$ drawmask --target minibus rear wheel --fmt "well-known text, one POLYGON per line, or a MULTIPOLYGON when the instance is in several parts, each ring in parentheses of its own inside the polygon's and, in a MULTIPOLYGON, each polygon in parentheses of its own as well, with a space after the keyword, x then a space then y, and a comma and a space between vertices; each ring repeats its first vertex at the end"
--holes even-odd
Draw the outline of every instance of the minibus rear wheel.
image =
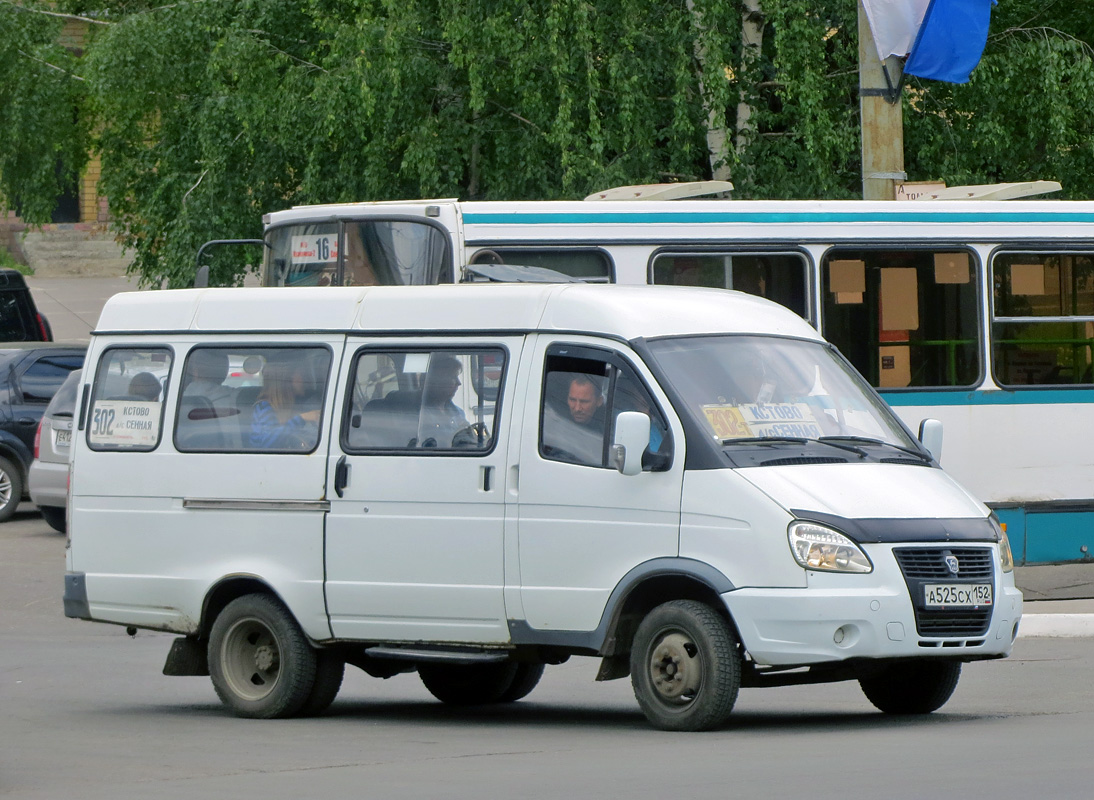
POLYGON ((507 661, 479 664, 423 663, 418 666, 419 676, 427 689, 435 698, 447 704, 463 706, 481 705, 502 702, 505 695, 513 685, 520 665, 516 662, 507 661))
POLYGON ((691 600, 676 600, 657 606, 643 620, 636 631, 630 657, 632 685, 639 704, 649 721, 659 729, 677 731, 698 731, 714 729, 726 721, 736 701, 741 681, 741 658, 736 638, 728 621, 704 603, 691 600))
POLYGON ((878 672, 859 679, 860 687, 873 705, 884 713, 897 715, 928 714, 942 707, 952 695, 960 677, 961 663, 954 661, 918 661, 890 665, 878 672))
POLYGON ((316 681, 317 655, 287 609, 273 597, 261 594, 248 594, 240 597, 227 604, 216 618, 210 632, 208 660, 211 679, 219 698, 239 716, 250 718, 281 718, 297 714, 309 699, 316 681))

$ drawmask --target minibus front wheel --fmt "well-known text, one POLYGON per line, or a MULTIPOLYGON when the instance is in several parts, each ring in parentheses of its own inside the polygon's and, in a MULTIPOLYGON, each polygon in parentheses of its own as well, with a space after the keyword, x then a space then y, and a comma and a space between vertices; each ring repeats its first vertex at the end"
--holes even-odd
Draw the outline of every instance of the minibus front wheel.
POLYGON ((726 721, 736 701, 741 681, 741 656, 736 638, 728 621, 704 603, 692 600, 675 600, 656 607, 641 621, 634 638, 630 658, 631 676, 636 699, 650 722, 660 730, 699 731, 717 728, 726 721))
POLYGON ((278 718, 291 716, 301 711, 312 695, 317 673, 317 655, 289 611, 274 598, 264 594, 248 594, 233 600, 217 615, 210 632, 208 658, 209 670, 213 685, 220 699, 239 716, 250 718, 278 718))

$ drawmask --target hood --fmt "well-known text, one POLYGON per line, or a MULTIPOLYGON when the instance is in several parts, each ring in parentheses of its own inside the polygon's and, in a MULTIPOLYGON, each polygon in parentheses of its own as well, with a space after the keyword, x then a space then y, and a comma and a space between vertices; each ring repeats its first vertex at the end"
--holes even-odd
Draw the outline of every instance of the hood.
POLYGON ((984 518, 990 511, 943 470, 936 468, 875 463, 853 464, 800 465, 738 469, 738 474, 754 485, 786 510, 811 511, 852 519, 984 518))

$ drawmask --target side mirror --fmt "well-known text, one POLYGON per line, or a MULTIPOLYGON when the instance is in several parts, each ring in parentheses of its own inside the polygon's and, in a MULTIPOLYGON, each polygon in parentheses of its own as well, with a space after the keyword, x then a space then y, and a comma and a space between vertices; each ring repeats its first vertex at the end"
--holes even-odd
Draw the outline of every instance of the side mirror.
POLYGON ((642 473, 642 457, 650 442, 650 432, 651 424, 650 417, 643 413, 634 411, 625 411, 616 416, 612 455, 612 463, 623 475, 636 475, 642 473))
POLYGON ((203 265, 198 268, 196 272, 193 286, 196 288, 204 288, 208 287, 209 281, 209 265, 203 265))
POLYGON ((943 426, 941 421, 929 418, 921 421, 919 428, 919 440, 931 455, 935 461, 940 463, 941 459, 943 438, 943 426))

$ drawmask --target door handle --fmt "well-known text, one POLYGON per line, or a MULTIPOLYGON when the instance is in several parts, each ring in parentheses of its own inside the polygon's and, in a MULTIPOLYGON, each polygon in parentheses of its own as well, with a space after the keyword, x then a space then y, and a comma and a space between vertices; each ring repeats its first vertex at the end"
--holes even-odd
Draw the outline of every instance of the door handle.
POLYGON ((348 485, 349 467, 345 454, 339 458, 336 464, 334 479, 334 488, 335 492, 339 498, 343 497, 345 487, 348 485))

